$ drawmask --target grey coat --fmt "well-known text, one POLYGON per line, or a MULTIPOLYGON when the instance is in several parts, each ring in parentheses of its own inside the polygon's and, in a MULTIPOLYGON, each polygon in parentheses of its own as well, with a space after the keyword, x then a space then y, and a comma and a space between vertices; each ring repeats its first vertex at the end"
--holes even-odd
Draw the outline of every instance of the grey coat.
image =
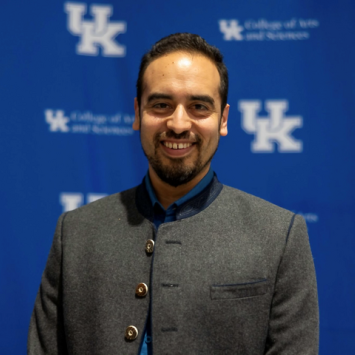
POLYGON ((61 216, 58 222, 53 242, 31 320, 28 341, 28 354, 70 354, 137 355, 144 331, 150 303, 152 317, 153 349, 154 355, 177 354, 239 354, 244 355, 279 354, 316 355, 318 351, 318 310, 315 272, 305 224, 303 218, 244 192, 222 185, 215 178, 210 187, 188 204, 181 206, 177 212, 177 221, 162 224, 156 232, 152 219, 152 208, 143 184, 136 188, 102 199, 61 216), (132 341, 126 341, 124 334, 128 325, 134 325, 138 330, 138 338, 132 341), (145 282, 149 289, 147 296, 139 299, 135 294, 136 284, 145 282), (154 254, 145 253, 146 239, 155 239, 154 254))

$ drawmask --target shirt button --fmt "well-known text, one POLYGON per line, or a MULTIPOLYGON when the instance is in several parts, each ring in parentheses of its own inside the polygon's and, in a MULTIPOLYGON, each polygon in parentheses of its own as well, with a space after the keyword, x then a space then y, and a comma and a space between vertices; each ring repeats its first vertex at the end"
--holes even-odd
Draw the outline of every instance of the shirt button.
POLYGON ((153 253, 154 247, 154 241, 150 239, 148 239, 146 243, 146 244, 145 248, 146 252, 150 254, 153 253))
POLYGON ((135 291, 137 296, 142 297, 146 296, 146 295, 148 292, 148 286, 144 283, 139 283, 137 286, 135 291))
POLYGON ((131 325, 129 326, 128 326, 125 332, 125 335, 126 339, 131 340, 133 340, 137 338, 138 334, 138 330, 135 326, 131 325))

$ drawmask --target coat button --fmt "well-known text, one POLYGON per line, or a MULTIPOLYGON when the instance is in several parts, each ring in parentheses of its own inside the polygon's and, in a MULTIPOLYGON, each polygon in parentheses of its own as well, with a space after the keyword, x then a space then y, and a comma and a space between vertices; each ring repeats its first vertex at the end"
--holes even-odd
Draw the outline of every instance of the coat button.
POLYGON ((133 340, 137 338, 138 334, 138 330, 135 326, 131 325, 129 326, 128 326, 125 332, 125 335, 126 339, 131 340, 133 340))
POLYGON ((150 254, 153 253, 154 247, 154 241, 150 239, 148 239, 146 243, 145 250, 146 248, 146 252, 150 254))
POLYGON ((148 292, 148 286, 144 283, 139 283, 137 286, 135 291, 137 296, 142 297, 146 296, 146 295, 148 292))

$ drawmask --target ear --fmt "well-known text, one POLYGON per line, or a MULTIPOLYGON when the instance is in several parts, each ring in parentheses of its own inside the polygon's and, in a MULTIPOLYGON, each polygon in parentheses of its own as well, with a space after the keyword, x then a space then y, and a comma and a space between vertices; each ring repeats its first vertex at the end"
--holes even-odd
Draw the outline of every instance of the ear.
POLYGON ((223 112, 220 125, 220 135, 222 136, 226 136, 228 133, 227 125, 229 112, 230 105, 228 104, 227 104, 224 109, 223 112))
POLYGON ((135 119, 132 125, 133 130, 134 130, 138 131, 140 128, 140 118, 139 107, 137 97, 136 99, 135 97, 134 102, 135 119))

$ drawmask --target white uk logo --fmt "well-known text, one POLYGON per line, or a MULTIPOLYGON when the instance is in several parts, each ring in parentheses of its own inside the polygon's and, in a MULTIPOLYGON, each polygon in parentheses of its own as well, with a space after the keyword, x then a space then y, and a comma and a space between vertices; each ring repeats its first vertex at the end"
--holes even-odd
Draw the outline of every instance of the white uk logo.
POLYGON ((53 110, 49 109, 45 110, 45 118, 46 122, 50 125, 48 129, 52 132, 60 131, 61 132, 67 132, 69 131, 69 127, 67 125, 68 121, 69 123, 69 118, 65 117, 64 115, 64 111, 60 110, 53 111, 53 110))
POLYGON ((70 33, 76 36, 80 36, 80 40, 76 48, 77 54, 82 55, 97 56, 99 53, 99 47, 102 47, 102 56, 113 57, 124 57, 126 53, 126 48, 115 40, 118 34, 126 33, 126 23, 122 21, 109 22, 109 18, 112 16, 113 10, 112 5, 90 5, 90 12, 93 17, 93 21, 84 21, 83 16, 87 13, 87 8, 86 4, 80 3, 66 2, 64 7, 65 11, 68 15, 68 21, 67 26, 70 33))
POLYGON ((48 130, 53 133, 87 134, 102 135, 110 135, 127 136, 133 134, 132 124, 134 120, 134 115, 118 112, 114 114, 108 114, 94 113, 90 111, 71 111, 66 116, 64 110, 44 109, 45 122, 48 124, 48 130))
POLYGON ((319 20, 313 18, 306 19, 302 18, 292 17, 292 18, 280 20, 270 20, 263 18, 242 20, 234 19, 222 19, 218 21, 220 30, 223 35, 223 39, 226 41, 294 41, 306 40, 310 39, 311 33, 314 29, 320 26, 319 20))
POLYGON ((288 100, 265 100, 265 110, 269 113, 269 117, 260 117, 258 114, 262 107, 261 102, 257 100, 253 101, 245 100, 241 100, 238 104, 238 108, 242 115, 241 124, 242 128, 246 133, 255 135, 255 139, 251 144, 251 151, 257 153, 270 153, 274 152, 275 145, 277 143, 278 151, 282 153, 297 153, 302 152, 303 146, 302 141, 296 139, 292 136, 292 132, 296 129, 302 127, 303 121, 301 116, 285 116, 285 113, 288 109, 288 100))
POLYGON ((239 25, 238 20, 219 20, 219 24, 220 30, 224 35, 223 39, 229 41, 233 40, 237 40, 239 41, 243 40, 243 35, 240 33, 244 31, 244 27, 239 25))
MULTIPOLYGON (((78 208, 84 204, 84 197, 82 193, 61 193, 59 199, 59 201, 63 208, 63 212, 65 212, 73 210, 77 208, 78 208)), ((86 197, 86 202, 89 203, 93 202, 106 196, 108 194, 88 193, 86 197)))

